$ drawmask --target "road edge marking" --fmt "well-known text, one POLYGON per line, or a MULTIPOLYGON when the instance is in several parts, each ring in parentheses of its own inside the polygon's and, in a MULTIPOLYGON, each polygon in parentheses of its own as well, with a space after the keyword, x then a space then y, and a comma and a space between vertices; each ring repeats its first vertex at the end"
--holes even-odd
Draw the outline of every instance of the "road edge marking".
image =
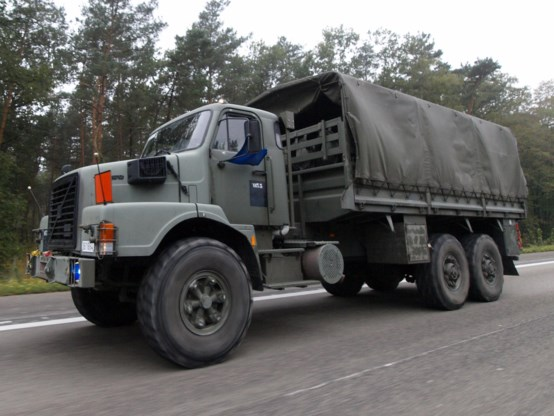
POLYGON ((518 265, 516 265, 516 268, 523 268, 534 267, 538 266, 554 264, 554 261, 545 261, 543 262, 533 263, 518 265))
POLYGON ((86 321, 86 319, 82 317, 75 317, 73 318, 69 318, 52 320, 48 321, 38 321, 18 324, 14 324, 5 326, 0 326, 0 332, 21 329, 26 329, 30 328, 57 325, 73 323, 82 322, 86 321))
MULTIPOLYGON (((86 322, 86 319, 82 317, 74 317, 72 318, 36 321, 25 323, 6 325, 12 321, 8 321, 0 322, 0 332, 13 330, 26 329, 48 326, 82 322, 86 322)), ((327 292, 323 289, 317 289, 308 291, 271 295, 257 297, 253 297, 253 301, 259 302, 260 301, 272 300, 286 298, 305 296, 327 292)))

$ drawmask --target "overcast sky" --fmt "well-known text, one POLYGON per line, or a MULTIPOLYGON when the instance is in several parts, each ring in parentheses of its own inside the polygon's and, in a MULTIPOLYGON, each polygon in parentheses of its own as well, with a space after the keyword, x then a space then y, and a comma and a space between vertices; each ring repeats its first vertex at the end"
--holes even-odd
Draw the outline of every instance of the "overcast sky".
MULTIPOLYGON (((436 48, 443 50, 443 59, 454 67, 483 58, 490 57, 499 62, 504 72, 519 79, 519 86, 537 87, 540 82, 554 79, 554 54, 552 48, 554 37, 554 4, 547 0, 527 0, 523 2, 510 0, 466 0, 454 2, 442 0, 367 0, 363 1, 349 0, 280 0, 276 1, 252 0, 232 0, 222 15, 223 22, 243 36, 252 33, 254 39, 273 44, 279 36, 284 36, 290 41, 310 49, 321 40, 323 29, 342 25, 353 30, 362 36, 369 30, 384 28, 400 34, 424 32, 430 34, 434 40, 436 48)), ((208 0, 159 0, 157 16, 168 24, 160 39, 160 47, 169 48, 173 46, 174 35, 183 35, 204 8, 208 0)), ((57 4, 65 6, 70 21, 79 15, 85 0, 54 0, 57 4)))

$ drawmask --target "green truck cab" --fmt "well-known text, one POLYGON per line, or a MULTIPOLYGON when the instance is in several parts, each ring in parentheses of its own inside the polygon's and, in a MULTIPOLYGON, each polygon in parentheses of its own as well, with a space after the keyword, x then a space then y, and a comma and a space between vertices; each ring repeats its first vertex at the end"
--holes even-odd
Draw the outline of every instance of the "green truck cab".
POLYGON ((447 310, 460 308, 469 296, 480 301, 495 301, 501 294, 504 274, 518 274, 512 262, 518 256, 517 221, 525 217, 527 190, 519 162, 515 139, 506 128, 341 74, 332 72, 278 86, 243 106, 219 103, 203 106, 162 125, 151 134, 140 159, 87 166, 64 174, 53 183, 48 215, 39 224, 40 247, 30 257, 28 267, 30 275, 69 286, 75 305, 84 317, 99 326, 131 325, 137 319, 150 345, 162 356, 182 366, 191 368, 219 362, 238 346, 246 332, 252 316, 252 291, 321 284, 335 296, 355 296, 365 283, 375 290, 394 290, 402 279, 416 284, 426 305, 447 310))

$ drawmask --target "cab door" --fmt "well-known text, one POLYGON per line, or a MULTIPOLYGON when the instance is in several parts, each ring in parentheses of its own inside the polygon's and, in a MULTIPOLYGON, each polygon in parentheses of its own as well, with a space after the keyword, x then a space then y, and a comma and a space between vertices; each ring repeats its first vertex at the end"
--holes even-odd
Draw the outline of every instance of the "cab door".
MULTIPOLYGON (((255 166, 248 164, 237 164, 232 160, 247 143, 249 131, 252 125, 249 121, 257 120, 253 114, 234 111, 230 111, 222 114, 218 123, 217 132, 211 143, 210 167, 212 179, 211 200, 213 204, 221 206, 230 222, 236 224, 269 225, 268 201, 268 187, 265 163, 263 159, 255 166)), ((260 128, 259 122, 255 127, 260 128)))

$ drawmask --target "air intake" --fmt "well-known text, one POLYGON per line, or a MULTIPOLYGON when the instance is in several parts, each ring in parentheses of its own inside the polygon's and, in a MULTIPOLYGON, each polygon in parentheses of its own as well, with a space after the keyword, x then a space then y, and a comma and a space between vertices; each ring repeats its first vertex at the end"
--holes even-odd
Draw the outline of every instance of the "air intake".
POLYGON ((128 183, 132 185, 143 184, 160 184, 165 182, 167 176, 166 159, 163 155, 162 157, 143 158, 130 161, 127 163, 128 167, 128 183))

